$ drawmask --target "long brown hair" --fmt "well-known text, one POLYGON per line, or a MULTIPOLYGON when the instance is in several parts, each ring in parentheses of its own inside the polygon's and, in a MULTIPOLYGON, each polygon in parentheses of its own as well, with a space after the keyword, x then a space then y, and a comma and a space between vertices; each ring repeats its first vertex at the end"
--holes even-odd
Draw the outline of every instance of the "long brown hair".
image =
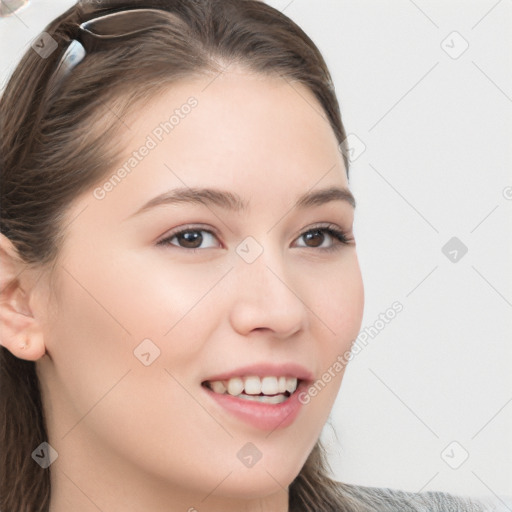
MULTIPOLYGON (((26 265, 43 267, 54 262, 65 230, 61 220, 70 202, 104 176, 117 160, 115 139, 123 132, 122 116, 178 80, 204 75, 214 76, 233 63, 244 66, 250 71, 306 85, 315 95, 340 145, 346 137, 331 77, 322 55, 308 36, 284 14, 260 1, 252 0, 151 0, 139 1, 90 1, 85 12, 78 3, 47 26, 45 30, 59 46, 47 59, 29 49, 12 75, 0 102, 1 159, 0 232, 11 240, 26 265), (56 94, 50 94, 48 80, 80 23, 113 8, 162 8, 161 20, 149 30, 87 57, 65 80, 56 94)), ((50 502, 50 469, 41 469, 31 458, 32 450, 48 438, 35 362, 19 359, 0 346, 1 409, 0 448, 2 454, 0 508, 4 512, 48 511, 50 502)), ((364 488, 341 484, 330 479, 322 447, 318 442, 289 490, 290 511, 355 511, 376 510, 364 488)), ((410 500, 404 498, 397 510, 414 510, 410 500)), ((348 176, 349 161, 342 152, 348 176)))
MULTIPOLYGON (((119 118, 177 80, 207 74, 214 76, 231 63, 239 64, 250 70, 307 85, 319 100, 339 142, 346 139, 339 108, 328 69, 319 51, 309 37, 285 15, 262 2, 251 0, 168 0, 141 2, 89 2, 86 18, 95 17, 114 7, 162 7, 161 23, 150 30, 87 57, 66 79, 56 95, 51 95, 47 87, 48 80, 84 15, 80 5, 75 5, 44 29, 59 44, 58 49, 44 60, 32 48, 26 53, 8 83, 0 104, 1 142, 1 201, 0 232, 9 238, 27 265, 49 265, 56 256, 63 227, 60 220, 71 200, 100 180, 116 159, 114 139, 124 128, 119 118), (94 129, 101 119, 102 129, 94 129)), ((34 362, 18 359, 2 346, 0 356, 2 387, 1 449, 2 453, 0 510, 18 512, 48 509, 50 497, 49 469, 43 470, 29 457, 34 448, 47 438, 39 386, 34 362)), ((290 492, 307 500, 308 492, 299 479, 290 492)), ((303 470, 301 478, 311 481, 307 473, 321 471, 316 462, 312 468, 303 470)))

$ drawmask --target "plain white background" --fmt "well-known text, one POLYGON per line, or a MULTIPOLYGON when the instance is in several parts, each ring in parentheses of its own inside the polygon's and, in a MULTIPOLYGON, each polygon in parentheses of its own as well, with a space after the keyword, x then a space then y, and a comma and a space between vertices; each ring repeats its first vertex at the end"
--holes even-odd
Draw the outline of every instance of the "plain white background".
MULTIPOLYGON (((352 152, 350 184, 357 201, 355 232, 365 286, 366 303, 362 329, 369 336, 349 365, 331 419, 324 433, 335 477, 348 483, 399 488, 413 491, 442 490, 471 495, 512 495, 512 61, 512 2, 508 0, 378 0, 268 0, 303 28, 322 51, 332 74, 352 152), (383 326, 379 319, 398 300, 404 310, 383 326)), ((37 34, 53 18, 75 2, 68 0, 34 1, 10 18, 0 19, 0 84, 5 80, 37 34)))

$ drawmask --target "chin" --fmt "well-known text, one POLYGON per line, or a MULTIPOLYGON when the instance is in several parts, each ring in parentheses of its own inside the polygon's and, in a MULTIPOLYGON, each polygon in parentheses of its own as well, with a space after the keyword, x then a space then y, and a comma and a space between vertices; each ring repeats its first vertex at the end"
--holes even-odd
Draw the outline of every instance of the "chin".
POLYGON ((225 496, 234 499, 263 499, 281 492, 285 492, 288 487, 292 482, 300 469, 285 471, 272 468, 268 468, 263 465, 258 469, 254 468, 240 470, 239 468, 233 472, 218 489, 220 493, 225 496))

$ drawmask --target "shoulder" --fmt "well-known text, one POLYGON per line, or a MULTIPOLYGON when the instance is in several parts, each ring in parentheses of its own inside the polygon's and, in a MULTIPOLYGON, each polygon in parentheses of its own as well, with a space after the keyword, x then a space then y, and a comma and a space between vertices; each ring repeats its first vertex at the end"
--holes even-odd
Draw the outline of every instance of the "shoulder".
POLYGON ((484 496, 486 497, 479 498, 479 502, 483 504, 485 512, 512 512, 512 496, 494 496, 496 497, 484 496))
POLYGON ((343 494, 349 495, 351 499, 363 505, 364 510, 386 512, 512 512, 512 504, 510 497, 490 498, 492 497, 477 498, 466 496, 462 496, 440 491, 430 491, 417 493, 388 488, 371 487, 355 485, 341 484, 343 494))

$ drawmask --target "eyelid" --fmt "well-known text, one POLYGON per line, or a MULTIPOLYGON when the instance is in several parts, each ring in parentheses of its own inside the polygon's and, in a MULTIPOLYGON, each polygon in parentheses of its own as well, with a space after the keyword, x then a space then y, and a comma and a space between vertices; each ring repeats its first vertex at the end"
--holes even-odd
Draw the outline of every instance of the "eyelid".
POLYGON ((324 222, 319 222, 300 230, 294 239, 296 239, 308 232, 318 229, 327 230, 331 229, 335 231, 341 232, 347 236, 350 236, 352 229, 346 229, 335 223, 326 221, 324 222))

